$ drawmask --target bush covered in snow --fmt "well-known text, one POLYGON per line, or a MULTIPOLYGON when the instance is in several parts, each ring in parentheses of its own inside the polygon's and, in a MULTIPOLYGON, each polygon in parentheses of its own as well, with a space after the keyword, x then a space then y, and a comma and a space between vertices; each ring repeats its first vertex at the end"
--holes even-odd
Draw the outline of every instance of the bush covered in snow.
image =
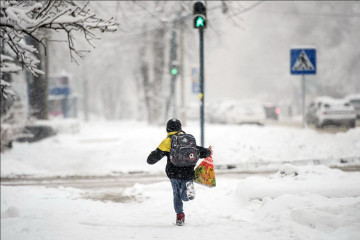
POLYGON ((12 142, 16 140, 17 138, 25 136, 23 133, 23 130, 28 120, 27 119, 27 115, 26 111, 20 101, 15 101, 12 106, 9 110, 1 114, 1 152, 3 152, 7 149, 11 148, 12 146, 12 142))

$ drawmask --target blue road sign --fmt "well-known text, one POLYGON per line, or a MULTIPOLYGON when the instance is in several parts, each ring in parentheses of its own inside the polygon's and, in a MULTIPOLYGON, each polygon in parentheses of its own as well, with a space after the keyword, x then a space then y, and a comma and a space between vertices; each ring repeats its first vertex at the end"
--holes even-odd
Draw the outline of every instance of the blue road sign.
POLYGON ((290 52, 290 73, 296 75, 315 75, 316 73, 316 49, 314 48, 297 48, 295 49, 291 49, 290 52))
POLYGON ((192 93, 196 94, 200 93, 200 84, 197 82, 192 82, 192 93))
POLYGON ((196 94, 200 93, 200 86, 199 75, 200 77, 199 72, 199 68, 197 67, 193 67, 191 73, 192 71, 192 93, 196 94))
POLYGON ((49 92, 50 95, 65 95, 65 96, 70 94, 70 88, 68 87, 54 87, 50 89, 49 92))

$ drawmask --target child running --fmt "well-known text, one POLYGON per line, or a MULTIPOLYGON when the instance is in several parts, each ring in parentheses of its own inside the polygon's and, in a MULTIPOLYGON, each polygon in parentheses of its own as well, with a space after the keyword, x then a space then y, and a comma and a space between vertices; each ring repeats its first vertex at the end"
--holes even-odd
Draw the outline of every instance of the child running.
POLYGON ((195 191, 194 187, 193 180, 195 176, 194 169, 196 162, 199 158, 205 158, 213 154, 211 148, 212 147, 206 148, 196 145, 195 149, 198 155, 199 156, 195 156, 192 152, 189 157, 191 158, 183 157, 189 159, 194 159, 195 162, 190 165, 180 166, 175 166, 173 159, 170 160, 170 152, 172 145, 172 137, 174 140, 174 136, 180 136, 186 133, 182 129, 181 122, 177 119, 173 118, 168 121, 166 126, 167 136, 154 151, 151 152, 147 159, 147 164, 154 164, 160 160, 165 156, 167 156, 166 173, 171 183, 173 191, 173 199, 174 207, 176 214, 176 225, 180 226, 184 225, 185 219, 185 214, 183 210, 183 201, 193 200, 195 197, 195 191))

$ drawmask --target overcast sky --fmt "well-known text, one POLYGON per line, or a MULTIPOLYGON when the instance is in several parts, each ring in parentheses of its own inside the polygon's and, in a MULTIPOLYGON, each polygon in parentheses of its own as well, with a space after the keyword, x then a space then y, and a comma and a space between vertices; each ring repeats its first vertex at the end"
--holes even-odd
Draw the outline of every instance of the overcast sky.
MULTIPOLYGON (((360 59, 360 46, 356 43, 360 37, 360 12, 359 3, 349 2, 342 3, 336 2, 300 2, 272 1, 263 3, 252 10, 242 15, 241 28, 235 26, 228 21, 216 21, 213 25, 222 30, 221 40, 207 42, 206 49, 206 64, 207 90, 209 99, 228 98, 241 98, 258 97, 262 99, 277 100, 286 99, 300 89, 301 76, 290 75, 290 48, 300 45, 311 45, 317 47, 318 72, 316 76, 307 76, 309 88, 318 87, 324 83, 324 79, 333 77, 332 82, 344 82, 344 84, 352 84, 352 89, 356 88, 353 73, 347 71, 351 60, 360 59), (343 11, 353 9, 357 16, 343 11), (337 41, 337 37, 342 39, 337 41)), ((211 11, 208 16, 210 22, 212 17, 211 11)))

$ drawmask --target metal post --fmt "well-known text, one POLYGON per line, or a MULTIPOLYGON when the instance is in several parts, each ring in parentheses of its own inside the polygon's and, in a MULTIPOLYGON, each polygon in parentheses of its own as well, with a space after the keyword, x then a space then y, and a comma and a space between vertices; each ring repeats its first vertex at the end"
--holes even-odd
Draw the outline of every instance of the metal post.
POLYGON ((306 128, 306 122, 305 105, 306 104, 305 101, 306 96, 305 87, 305 76, 306 75, 302 74, 302 110, 303 124, 303 128, 306 128))
POLYGON ((201 102, 200 103, 200 119, 201 139, 201 146, 204 146, 204 41, 203 37, 204 39, 203 33, 204 35, 204 28, 202 27, 199 28, 200 44, 200 93, 199 97, 201 102))
POLYGON ((84 98, 83 96, 84 112, 84 120, 87 122, 89 119, 89 112, 88 95, 88 81, 86 78, 83 82, 83 88, 84 94, 83 92, 84 98))
POLYGON ((172 108, 172 116, 170 117, 177 118, 176 100, 176 90, 175 92, 176 84, 176 75, 172 75, 171 84, 171 92, 172 108))
MULTIPOLYGON (((175 22, 173 23, 172 38, 172 48, 171 57, 172 63, 177 62, 177 33, 175 29, 175 22)), ((176 98, 177 100, 176 93, 176 81, 177 73, 176 75, 172 75, 172 87, 171 91, 173 104, 173 117, 177 117, 177 109, 176 98)))
MULTIPOLYGON (((175 94, 176 82, 176 75, 171 75, 170 91, 170 95, 168 99, 166 104, 165 115, 165 123, 168 118, 170 106, 172 105, 173 107, 173 111, 171 117, 170 115, 171 118, 176 117, 176 98, 175 94)), ((177 46, 176 39, 177 35, 175 29, 175 22, 173 25, 172 35, 170 45, 170 67, 175 61, 176 63, 177 56, 176 51, 177 53, 177 46)))
POLYGON ((184 20, 182 19, 180 23, 181 28, 180 29, 180 69, 181 79, 180 83, 181 83, 180 89, 181 91, 180 95, 181 101, 181 113, 180 118, 183 126, 187 125, 186 124, 186 120, 185 101, 185 93, 184 89, 185 77, 184 70, 185 72, 184 61, 184 20))

